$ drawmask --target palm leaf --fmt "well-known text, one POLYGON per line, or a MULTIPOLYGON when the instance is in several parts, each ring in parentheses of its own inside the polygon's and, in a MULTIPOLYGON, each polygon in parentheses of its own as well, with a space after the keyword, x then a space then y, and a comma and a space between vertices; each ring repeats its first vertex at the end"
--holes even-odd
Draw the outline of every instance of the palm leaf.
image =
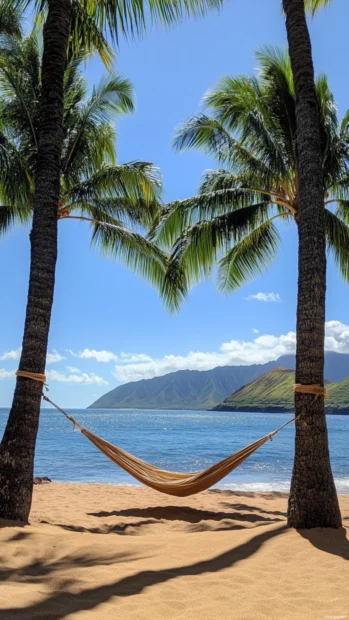
POLYGON ((114 225, 104 222, 96 222, 93 227, 93 232, 92 243, 99 245, 104 253, 115 259, 119 259, 135 272, 152 283, 152 284, 161 290, 165 276, 167 260, 166 255, 156 246, 139 234, 124 227, 125 226, 114 225))
POLYGON ((319 10, 322 8, 326 7, 331 4, 332 0, 305 0, 305 6, 306 10, 311 12, 313 15, 319 10))
POLYGON ((120 197, 122 198, 127 197, 136 203, 140 199, 150 203, 159 200, 161 193, 161 183, 158 170, 153 164, 145 162, 132 162, 132 163, 116 166, 102 166, 98 172, 85 181, 70 189, 69 195, 72 202, 83 200, 88 201, 107 196, 120 197))
POLYGON ((26 223, 30 220, 32 216, 32 212, 30 209, 18 208, 11 206, 0 205, 0 236, 4 235, 16 224, 22 224, 26 223))
POLYGON ((133 95, 133 89, 131 83, 127 80, 119 76, 113 74, 102 79, 98 86, 94 87, 91 99, 83 107, 80 112, 80 117, 75 120, 75 126, 66 149, 66 153, 64 169, 68 167, 84 134, 91 125, 95 127, 104 123, 108 123, 116 114, 132 112, 134 108, 133 95))
POLYGON ((278 231, 271 220, 264 223, 253 231, 226 253, 226 255, 220 260, 218 273, 219 289, 226 293, 234 292, 250 279, 262 274, 275 258, 280 239, 278 231))
POLYGON ((2 0, 0 3, 0 36, 4 35, 12 37, 20 37, 22 33, 22 26, 21 22, 23 17, 23 13, 20 7, 16 6, 16 2, 11 2, 8 0, 2 0))
POLYGON ((333 257, 336 263, 339 267, 341 273, 345 280, 349 282, 349 229, 346 222, 325 208, 325 216, 326 238, 328 251, 333 257))
POLYGON ((174 245, 170 257, 169 264, 173 263, 182 266, 190 284, 198 281, 203 277, 210 275, 213 264, 219 255, 230 247, 232 243, 236 243, 252 232, 256 226, 259 226, 268 219, 270 207, 268 203, 260 203, 233 211, 206 221, 202 221, 186 229, 174 245))
POLYGON ((242 188, 231 188, 229 189, 219 189, 215 191, 205 193, 201 193, 191 198, 170 203, 160 210, 158 216, 154 221, 150 234, 151 238, 167 247, 171 246, 182 232, 191 226, 209 218, 220 216, 249 206, 255 202, 256 194, 252 191, 242 188))

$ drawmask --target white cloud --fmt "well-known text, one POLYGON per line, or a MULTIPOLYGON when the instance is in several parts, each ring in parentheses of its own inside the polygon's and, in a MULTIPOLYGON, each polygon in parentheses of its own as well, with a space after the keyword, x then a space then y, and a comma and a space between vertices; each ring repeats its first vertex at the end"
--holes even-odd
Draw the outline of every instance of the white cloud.
POLYGON ((15 376, 15 370, 9 371, 3 370, 5 369, 0 369, 0 380, 9 379, 13 379, 15 376))
MULTIPOLYGON (((295 353, 296 345, 296 332, 289 332, 281 336, 267 335, 261 335, 250 341, 234 340, 222 344, 218 351, 206 352, 190 352, 184 356, 168 355, 161 358, 143 362, 131 363, 123 365, 115 365, 114 375, 121 383, 160 376, 183 369, 200 370, 208 370, 218 366, 260 364, 275 360, 282 355, 295 353)), ((341 353, 349 353, 349 326, 337 321, 328 321, 326 325, 325 347, 327 351, 335 351, 341 353)))
POLYGON ((66 368, 70 373, 77 374, 81 373, 80 369, 75 367, 70 366, 66 366, 66 368))
MULTIPOLYGON (((14 360, 19 361, 21 355, 22 347, 19 347, 18 349, 5 352, 0 358, 0 360, 14 360)), ((61 361, 65 358, 54 349, 52 353, 48 353, 46 359, 47 364, 56 363, 61 361)))
POLYGON ((254 329, 253 327, 252 332, 256 334, 260 333, 260 330, 259 330, 255 328, 254 329))
POLYGON ((257 292, 259 293, 249 295, 248 297, 244 298, 247 301, 253 301, 253 300, 265 302, 281 302, 281 299, 279 293, 272 293, 274 292, 269 293, 257 292))
POLYGON ((113 361, 117 361, 118 357, 113 353, 109 351, 103 350, 98 351, 96 350, 92 350, 85 348, 82 352, 76 353, 69 349, 70 354, 74 357, 82 359, 86 359, 93 360, 100 362, 107 363, 113 361))
POLYGON ((53 353, 48 353, 46 359, 47 364, 56 363, 57 363, 65 359, 65 358, 54 349, 52 352, 53 353))
POLYGON ((62 373, 55 370, 48 371, 46 376, 48 381, 53 381, 73 383, 91 384, 102 385, 108 385, 107 381, 93 373, 84 373, 76 374, 72 373, 68 375, 62 373))
POLYGON ((14 360, 18 361, 20 358, 22 348, 20 346, 18 349, 5 352, 3 354, 0 358, 0 360, 14 360))
POLYGON ((152 361, 152 358, 148 355, 142 353, 138 354, 133 354, 122 352, 120 355, 121 360, 119 360, 126 363, 139 362, 147 362, 152 361))
POLYGON ((330 321, 325 324, 325 349, 329 351, 333 351, 341 353, 349 353, 349 325, 346 325, 338 321, 330 321))

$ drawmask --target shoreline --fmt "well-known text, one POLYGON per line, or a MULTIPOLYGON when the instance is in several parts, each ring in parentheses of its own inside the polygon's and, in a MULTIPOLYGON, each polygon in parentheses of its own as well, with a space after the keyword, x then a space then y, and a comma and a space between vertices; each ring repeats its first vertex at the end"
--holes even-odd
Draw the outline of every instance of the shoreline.
POLYGON ((349 608, 349 596, 345 564, 349 559, 349 497, 340 495, 344 528, 336 530, 295 531, 286 527, 287 493, 235 492, 215 489, 187 498, 169 497, 143 487, 71 483, 65 484, 52 482, 35 486, 30 525, 0 522, 1 565, 0 618, 8 620, 38 620, 42 618, 73 620, 107 620, 116 617, 122 620, 210 620, 214 617, 238 620, 304 620, 317 620, 326 616, 347 617, 349 608))
MULTIPOLYGON (((236 483, 232 483, 229 485, 212 487, 209 491, 220 492, 227 492, 237 494, 267 494, 274 493, 289 494, 290 480, 287 488, 277 487, 278 483, 257 482, 236 483)), ((77 481, 57 480, 51 479, 49 483, 43 482, 36 485, 39 486, 49 484, 71 485, 94 486, 101 486, 131 489, 141 489, 145 486, 136 481, 133 483, 129 483, 114 481, 77 481)), ((349 496, 349 482, 346 491, 342 489, 337 490, 337 494, 345 497, 349 496)), ((341 481, 341 479, 335 479, 335 484, 341 481)), ((38 478, 43 477, 38 475, 38 478)), ((342 480, 349 480, 346 478, 342 480)))

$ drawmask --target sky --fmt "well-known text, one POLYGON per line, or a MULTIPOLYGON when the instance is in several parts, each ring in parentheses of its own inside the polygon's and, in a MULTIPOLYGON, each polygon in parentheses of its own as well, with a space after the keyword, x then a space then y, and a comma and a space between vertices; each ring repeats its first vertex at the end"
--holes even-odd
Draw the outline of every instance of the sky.
MULTIPOLYGON (((282 248, 273 266, 262 276, 244 286, 233 295, 225 296, 217 292, 214 278, 196 287, 176 315, 170 314, 161 301, 155 289, 121 265, 90 248, 90 230, 83 223, 59 222, 59 252, 47 367, 50 397, 64 407, 86 407, 104 393, 123 383, 150 377, 185 368, 204 370, 220 365, 262 363, 295 350, 295 326, 297 283, 297 245, 296 232, 293 226, 282 228, 282 248)), ((145 160, 154 162, 162 171, 166 201, 194 195, 204 170, 216 167, 214 162, 196 152, 177 153, 170 147, 175 128, 192 114, 200 110, 200 102, 206 90, 211 87, 224 75, 253 74, 256 69, 255 51, 264 44, 286 47, 286 34, 279 0, 229 0, 219 13, 213 11, 204 19, 190 19, 170 29, 153 28, 139 41, 121 43, 114 69, 131 80, 136 92, 136 112, 117 123, 119 161, 145 160)), ((0 407, 10 407, 22 339, 29 271, 29 228, 16 228, 0 240, 0 258, 3 298, 0 308, 0 407)), ((311 33, 316 73, 326 73, 342 117, 349 104, 347 29, 349 9, 348 0, 334 0, 333 4, 309 23, 311 33)), ((349 286, 343 282, 330 259, 328 267, 326 349, 349 353, 349 286)), ((86 74, 92 86, 105 72, 99 61, 95 58, 87 64, 86 74)))

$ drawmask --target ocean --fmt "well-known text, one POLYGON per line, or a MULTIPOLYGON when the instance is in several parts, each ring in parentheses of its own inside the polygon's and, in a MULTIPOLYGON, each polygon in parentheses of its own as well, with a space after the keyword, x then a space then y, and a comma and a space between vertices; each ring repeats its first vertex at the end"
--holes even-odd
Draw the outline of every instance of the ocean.
MULTIPOLYGON (((72 409, 67 412, 88 429, 129 452, 159 467, 175 471, 197 471, 205 468, 279 427, 292 416, 276 414, 213 412, 200 411, 118 410, 84 410, 72 409)), ((137 485, 136 481, 106 458, 80 433, 73 428, 63 415, 53 409, 43 409, 41 413, 35 463, 35 476, 47 476, 56 482, 68 482, 137 485)), ((294 451, 294 426, 290 425, 281 431, 273 440, 268 442, 231 474, 219 483, 218 487, 224 489, 254 491, 289 491, 294 451)), ((338 492, 349 493, 349 416, 332 416, 327 416, 332 467, 338 492)), ((0 435, 5 427, 8 409, 0 409, 0 435)))

